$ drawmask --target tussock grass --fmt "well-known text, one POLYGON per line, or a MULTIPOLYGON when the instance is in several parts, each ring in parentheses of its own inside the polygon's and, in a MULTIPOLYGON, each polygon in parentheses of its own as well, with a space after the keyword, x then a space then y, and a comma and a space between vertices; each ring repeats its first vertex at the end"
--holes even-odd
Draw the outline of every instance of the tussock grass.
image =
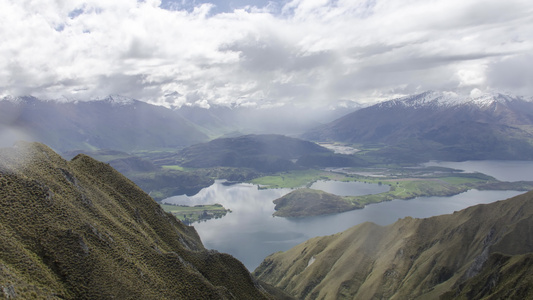
POLYGON ((161 208, 158 204, 131 181, 106 164, 95 160, 85 155, 79 155, 67 162, 45 145, 33 143, 19 143, 16 148, 0 149, 0 285, 4 294, 13 292, 20 299, 211 299, 266 299, 271 297, 256 287, 251 276, 240 262, 228 255, 206 250, 193 227, 186 226, 161 208))
POLYGON ((533 277, 531 273, 533 254, 531 226, 533 222, 533 191, 507 200, 474 206, 452 214, 423 219, 405 218, 387 226, 381 226, 368 222, 357 225, 343 232, 328 236, 313 238, 284 252, 273 253, 253 273, 260 279, 282 289, 300 299, 533 299, 533 277))

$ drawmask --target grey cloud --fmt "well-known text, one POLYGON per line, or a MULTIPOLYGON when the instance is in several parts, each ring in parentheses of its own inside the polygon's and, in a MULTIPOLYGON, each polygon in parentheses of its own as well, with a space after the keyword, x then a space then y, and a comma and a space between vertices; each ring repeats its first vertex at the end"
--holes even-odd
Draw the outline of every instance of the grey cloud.
POLYGON ((221 51, 231 51, 240 53, 241 60, 240 64, 246 69, 252 71, 270 71, 283 68, 289 64, 292 54, 290 49, 287 44, 275 39, 270 39, 267 41, 263 41, 257 40, 253 37, 249 37, 220 48, 221 51))
MULTIPOLYGON (((148 1, 128 2, 100 2, 102 13, 95 13, 95 7, 72 4, 60 12, 55 6, 46 7, 46 13, 37 10, 25 12, 20 3, 10 2, 0 13, 10 24, 9 28, 0 28, 6 39, 0 46, 0 57, 10 57, 0 62, 0 88, 4 94, 23 95, 93 95, 120 94, 147 101, 179 105, 186 101, 218 103, 305 102, 368 98, 377 91, 384 93, 397 93, 428 89, 444 89, 455 90, 490 87, 525 90, 532 94, 531 55, 519 54, 532 52, 533 4, 519 0, 501 1, 497 0, 458 2, 439 0, 433 2, 385 0, 359 1, 274 1, 269 8, 232 11, 247 4, 244 0, 219 1, 211 14, 190 12, 196 6, 210 1, 164 0, 161 7, 149 6, 148 1), (54 24, 67 24, 63 31, 39 31, 43 24, 30 22, 40 15, 54 24), (138 24, 138 28, 122 26, 124 20, 138 24), (176 12, 182 4, 188 8, 176 12)), ((259 8, 268 4, 267 0, 253 3, 259 8)))
POLYGON ((145 82, 146 75, 142 74, 129 75, 118 73, 107 75, 102 75, 97 78, 97 84, 98 88, 99 96, 102 96, 114 94, 118 94, 135 98, 140 98, 144 96, 150 96, 147 89, 153 84, 147 83, 145 82))
POLYGON ((490 87, 498 87, 510 91, 514 91, 520 94, 529 95, 533 95, 533 55, 529 54, 521 54, 502 59, 490 65, 487 71, 487 82, 490 87))
POLYGON ((448 30, 452 24, 456 27, 475 26, 502 23, 516 20, 521 17, 529 17, 530 12, 524 10, 524 6, 516 1, 493 1, 487 1, 470 4, 466 9, 457 12, 455 19, 456 23, 448 24, 448 30))
POLYGON ((130 41, 128 50, 124 53, 123 58, 126 59, 130 58, 139 59, 148 59, 152 57, 157 50, 156 46, 145 41, 140 38, 136 37, 130 41))

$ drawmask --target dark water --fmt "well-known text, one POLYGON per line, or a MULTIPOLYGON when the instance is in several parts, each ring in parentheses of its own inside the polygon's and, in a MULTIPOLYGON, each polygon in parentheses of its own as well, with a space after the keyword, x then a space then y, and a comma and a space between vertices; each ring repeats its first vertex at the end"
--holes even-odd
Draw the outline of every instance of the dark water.
MULTIPOLYGON (((243 262, 250 271, 254 270, 267 255, 279 251, 284 251, 313 237, 334 234, 366 221, 370 221, 382 225, 387 225, 407 216, 422 218, 451 213, 473 205, 505 199, 523 193, 515 191, 482 191, 472 190, 450 197, 421 197, 409 200, 397 200, 370 205, 362 209, 338 214, 298 219, 273 217, 274 207, 272 201, 288 193, 290 189, 281 189, 259 190, 256 185, 242 184, 227 186, 218 181, 211 186, 190 197, 182 196, 167 198, 165 202, 189 205, 219 203, 233 211, 224 217, 194 224, 206 248, 213 249, 230 254, 243 262)), ((496 170, 491 175, 501 180, 522 180, 530 178, 533 163, 521 164, 521 169, 513 162, 504 165, 497 161, 495 166, 491 167, 490 163, 476 165, 487 170, 496 170), (513 174, 503 174, 511 169, 513 174)), ((467 171, 475 171, 475 165, 464 165, 474 168, 467 171)), ((379 188, 388 188, 387 185, 379 188)))
POLYGON ((466 172, 480 172, 493 177, 501 181, 533 181, 533 161, 506 161, 491 160, 487 161, 475 161, 453 162, 430 161, 423 166, 436 166, 445 167, 463 170, 466 172))

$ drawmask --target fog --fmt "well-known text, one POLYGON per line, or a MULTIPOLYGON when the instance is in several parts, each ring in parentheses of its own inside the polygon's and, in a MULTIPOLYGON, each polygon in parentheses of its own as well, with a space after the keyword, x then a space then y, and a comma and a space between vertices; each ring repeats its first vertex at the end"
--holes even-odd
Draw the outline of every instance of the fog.
POLYGON ((17 141, 34 141, 34 138, 29 134, 23 130, 18 128, 14 126, 5 126, 0 125, 0 147, 10 147, 14 145, 17 141))

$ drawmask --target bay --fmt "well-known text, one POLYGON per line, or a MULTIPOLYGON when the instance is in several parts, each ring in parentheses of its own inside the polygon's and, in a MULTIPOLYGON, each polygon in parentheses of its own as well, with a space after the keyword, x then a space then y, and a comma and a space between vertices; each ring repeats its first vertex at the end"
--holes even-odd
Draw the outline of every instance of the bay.
POLYGON ((433 161, 423 164, 423 166, 435 166, 444 167, 462 170, 465 172, 479 172, 493 177, 501 181, 533 181, 533 161, 513 161, 491 160, 483 160, 479 161, 466 161, 460 162, 438 161, 433 161))
MULTIPOLYGON (((286 250, 313 237, 328 235, 343 231, 355 225, 368 221, 383 225, 387 225, 407 216, 422 218, 451 213, 473 205, 493 202, 509 198, 524 192, 516 191, 484 191, 472 190, 450 197, 420 197, 408 200, 396 200, 369 205, 362 209, 331 215, 302 218, 289 218, 273 217, 274 207, 272 201, 290 192, 290 189, 259 189, 257 185, 247 184, 224 185, 222 181, 216 181, 213 185, 200 191, 197 195, 166 198, 163 202, 188 205, 219 203, 233 211, 220 219, 213 219, 194 224, 206 248, 228 253, 240 260, 252 272, 265 257, 274 252, 286 250)), ((459 165, 457 163, 431 162, 435 165, 464 169, 469 172, 483 170, 499 180, 529 180, 533 166, 533 162, 520 163, 493 161, 485 161, 459 165)))

